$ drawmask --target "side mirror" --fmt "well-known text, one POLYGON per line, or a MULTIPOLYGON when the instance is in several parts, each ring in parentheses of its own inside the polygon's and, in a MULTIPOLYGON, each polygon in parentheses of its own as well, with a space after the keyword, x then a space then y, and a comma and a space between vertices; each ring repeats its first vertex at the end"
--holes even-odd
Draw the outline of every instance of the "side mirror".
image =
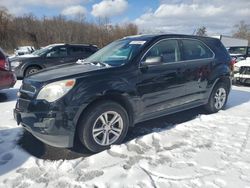
POLYGON ((162 57, 161 56, 158 56, 154 57, 150 57, 146 58, 145 63, 145 64, 150 65, 158 65, 163 63, 162 57))

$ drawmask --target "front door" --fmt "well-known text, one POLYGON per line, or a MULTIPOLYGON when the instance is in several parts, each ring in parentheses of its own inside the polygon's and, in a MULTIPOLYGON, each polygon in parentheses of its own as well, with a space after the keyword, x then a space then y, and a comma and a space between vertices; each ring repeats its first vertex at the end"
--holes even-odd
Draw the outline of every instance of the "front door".
POLYGON ((61 65, 72 62, 68 54, 68 51, 66 46, 58 46, 60 47, 55 47, 48 52, 45 57, 45 65, 46 67, 50 67, 54 66, 61 65))
POLYGON ((185 94, 185 82, 183 72, 184 74, 185 68, 184 64, 180 60, 180 51, 179 44, 178 40, 174 39, 165 39, 158 42, 150 48, 148 52, 143 56, 140 66, 140 72, 139 81, 137 85, 137 90, 143 104, 143 115, 147 116, 147 114, 157 113, 165 110, 169 108, 178 106, 184 103, 183 98, 182 98, 185 94))

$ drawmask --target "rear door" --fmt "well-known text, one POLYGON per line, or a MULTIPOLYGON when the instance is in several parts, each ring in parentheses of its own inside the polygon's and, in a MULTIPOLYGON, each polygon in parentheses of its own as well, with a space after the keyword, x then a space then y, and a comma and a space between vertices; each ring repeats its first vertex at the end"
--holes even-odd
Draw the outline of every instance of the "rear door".
POLYGON ((199 40, 195 39, 182 39, 180 40, 182 55, 181 60, 186 63, 185 64, 186 68, 184 74, 184 78, 186 81, 186 97, 185 95, 186 102, 191 102, 203 99, 205 98, 205 93, 207 89, 208 81, 209 75, 210 77, 212 67, 214 60, 214 54, 212 51, 206 44, 199 40))

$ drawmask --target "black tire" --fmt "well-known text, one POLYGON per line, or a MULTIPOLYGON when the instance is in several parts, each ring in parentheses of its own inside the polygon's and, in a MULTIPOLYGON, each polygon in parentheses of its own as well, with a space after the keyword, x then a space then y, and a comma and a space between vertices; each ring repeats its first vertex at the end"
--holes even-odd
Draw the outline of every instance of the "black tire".
MULTIPOLYGON (((99 102, 90 107, 83 116, 80 120, 78 124, 78 135, 81 142, 85 147, 91 151, 96 153, 104 150, 109 148, 111 146, 110 145, 117 144, 121 144, 124 139, 126 136, 128 130, 129 124, 129 120, 128 115, 125 109, 120 105, 119 104, 112 101, 102 101, 104 102, 99 102), (94 128, 100 120, 101 115, 102 115, 109 112, 115 112, 120 115, 119 120, 121 118, 123 123, 123 127, 118 138, 118 135, 116 141, 109 145, 104 145, 99 144, 96 140, 100 139, 95 137, 94 136, 94 128)), ((107 130, 104 130, 106 128, 102 128, 103 130, 105 132, 100 133, 100 137, 104 135, 107 130)), ((109 136, 110 134, 112 139, 112 133, 109 132, 113 130, 108 130, 108 134, 109 136)), ((102 124, 101 127, 105 126, 106 125, 102 124)), ((121 122, 117 122, 118 124, 121 122)))
POLYGON ((25 77, 29 75, 33 74, 39 71, 41 69, 39 67, 35 66, 30 66, 32 67, 28 67, 25 71, 25 75, 24 73, 25 77))
POLYGON ((209 98, 209 100, 207 104, 205 105, 205 109, 210 113, 215 113, 224 108, 227 102, 229 91, 227 84, 222 82, 218 82, 220 83, 217 83, 213 89, 213 90, 209 98), (223 99, 223 101, 221 96, 221 100, 219 100, 221 103, 220 105, 216 105, 219 104, 215 102, 218 101, 215 99, 216 95, 217 93, 218 95, 219 90, 225 91, 225 99, 223 99))

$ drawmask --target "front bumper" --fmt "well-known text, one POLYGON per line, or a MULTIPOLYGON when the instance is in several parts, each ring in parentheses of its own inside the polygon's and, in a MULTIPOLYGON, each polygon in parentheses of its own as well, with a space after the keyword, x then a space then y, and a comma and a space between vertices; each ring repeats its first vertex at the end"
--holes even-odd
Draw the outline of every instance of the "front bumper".
MULTIPOLYGON (((16 108, 14 110, 14 117, 16 120, 18 124, 20 124, 28 131, 37 138, 43 142, 54 147, 67 148, 73 147, 74 141, 75 125, 73 121, 69 120, 67 112, 54 111, 30 112, 21 111, 20 109, 16 108)), ((18 107, 18 103, 17 101, 17 105, 18 107)))

